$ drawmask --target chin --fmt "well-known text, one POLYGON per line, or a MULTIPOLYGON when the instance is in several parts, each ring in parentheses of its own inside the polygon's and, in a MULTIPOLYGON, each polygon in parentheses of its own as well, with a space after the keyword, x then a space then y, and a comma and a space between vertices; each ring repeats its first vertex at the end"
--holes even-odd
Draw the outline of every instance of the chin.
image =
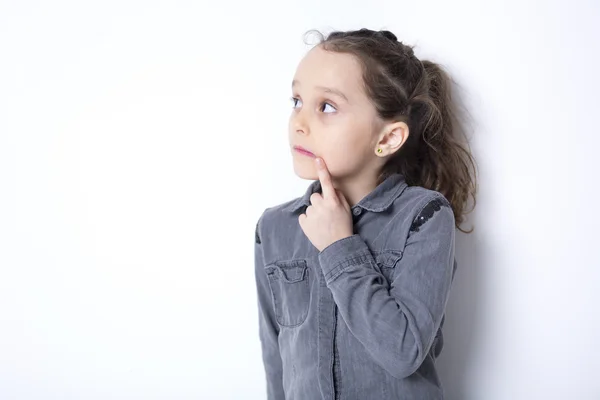
POLYGON ((296 175, 302 179, 309 180, 317 180, 318 178, 318 174, 314 171, 307 171, 307 169, 303 168, 294 168, 294 171, 296 175))
POLYGON ((296 175, 302 179, 311 180, 318 180, 318 175, 316 170, 316 166, 308 165, 304 162, 299 162, 296 160, 294 160, 294 171, 296 175))

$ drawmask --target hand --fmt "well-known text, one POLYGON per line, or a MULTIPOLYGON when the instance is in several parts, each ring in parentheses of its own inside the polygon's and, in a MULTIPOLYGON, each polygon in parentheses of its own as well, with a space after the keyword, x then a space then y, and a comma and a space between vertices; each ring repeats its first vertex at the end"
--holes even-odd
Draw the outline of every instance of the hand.
POLYGON ((316 157, 317 168, 318 174, 322 189, 322 194, 317 193, 313 193, 310 198, 311 205, 306 209, 305 214, 301 214, 298 219, 301 227, 304 233, 312 243, 320 252, 334 242, 353 235, 353 224, 350 206, 342 193, 334 188, 329 172, 322 158, 316 157))

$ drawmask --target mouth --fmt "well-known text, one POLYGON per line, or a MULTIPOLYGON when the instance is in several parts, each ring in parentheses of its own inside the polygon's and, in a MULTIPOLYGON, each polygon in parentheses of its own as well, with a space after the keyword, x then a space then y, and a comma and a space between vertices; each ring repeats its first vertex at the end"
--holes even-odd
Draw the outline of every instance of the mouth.
POLYGON ((300 146, 294 146, 294 150, 299 153, 307 156, 314 157, 316 156, 311 152, 307 150, 300 146))

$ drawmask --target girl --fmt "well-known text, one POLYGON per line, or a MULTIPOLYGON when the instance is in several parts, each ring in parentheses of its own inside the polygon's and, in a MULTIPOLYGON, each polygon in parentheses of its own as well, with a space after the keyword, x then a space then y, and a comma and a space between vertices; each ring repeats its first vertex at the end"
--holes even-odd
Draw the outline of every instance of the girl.
POLYGON ((421 60, 391 32, 365 30, 331 33, 307 53, 298 66, 293 81, 293 109, 289 125, 289 138, 295 173, 301 178, 313 180, 303 196, 265 210, 257 222, 255 238, 255 271, 259 312, 259 333, 269 399, 328 400, 443 399, 443 391, 434 363, 443 346, 442 331, 445 309, 456 266, 454 258, 455 230, 463 222, 467 200, 475 195, 475 167, 467 145, 460 145, 464 136, 452 112, 449 78, 437 64, 421 60))

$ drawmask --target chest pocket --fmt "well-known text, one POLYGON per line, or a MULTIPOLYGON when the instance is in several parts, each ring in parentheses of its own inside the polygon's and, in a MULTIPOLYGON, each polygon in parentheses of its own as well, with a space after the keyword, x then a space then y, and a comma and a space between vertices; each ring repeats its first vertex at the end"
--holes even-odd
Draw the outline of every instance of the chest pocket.
POLYGON ((292 327, 300 325, 306 320, 309 310, 311 294, 309 284, 309 276, 310 270, 307 266, 306 260, 302 259, 279 261, 269 264, 265 267, 272 295, 273 306, 276 319, 279 325, 288 327, 292 327))
POLYGON ((394 278, 395 273, 397 272, 396 269, 400 268, 399 261, 402 257, 402 251, 387 250, 375 252, 374 257, 378 267, 381 273, 385 278, 388 284, 391 284, 394 278))

